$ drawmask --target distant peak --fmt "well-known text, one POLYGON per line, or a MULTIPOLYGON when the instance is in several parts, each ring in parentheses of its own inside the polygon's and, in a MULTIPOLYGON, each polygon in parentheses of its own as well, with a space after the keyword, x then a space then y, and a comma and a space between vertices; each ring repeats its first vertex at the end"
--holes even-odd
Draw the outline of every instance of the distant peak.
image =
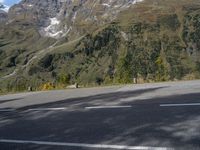
POLYGON ((1 3, 0 4, 0 10, 2 10, 6 12, 8 12, 9 8, 10 7, 1 3))

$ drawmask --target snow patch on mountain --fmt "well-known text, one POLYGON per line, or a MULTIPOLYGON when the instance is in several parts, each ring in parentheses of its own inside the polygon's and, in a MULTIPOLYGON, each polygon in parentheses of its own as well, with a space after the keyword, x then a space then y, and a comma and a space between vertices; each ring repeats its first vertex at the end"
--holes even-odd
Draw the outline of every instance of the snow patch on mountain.
POLYGON ((111 5, 106 3, 101 4, 104 6, 111 7, 111 5))
POLYGON ((71 28, 70 26, 69 30, 65 24, 64 28, 61 30, 60 31, 60 26, 61 22, 55 17, 53 18, 48 19, 50 20, 50 23, 47 27, 41 28, 41 32, 40 30, 41 35, 43 35, 49 37, 56 38, 56 39, 66 35, 66 34, 70 32, 71 28))

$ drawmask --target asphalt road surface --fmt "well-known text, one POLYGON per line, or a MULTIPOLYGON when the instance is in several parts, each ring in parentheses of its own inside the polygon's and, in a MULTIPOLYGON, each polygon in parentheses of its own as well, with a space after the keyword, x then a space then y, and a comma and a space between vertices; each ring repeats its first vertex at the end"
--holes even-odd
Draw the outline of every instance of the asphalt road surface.
POLYGON ((200 150, 200 80, 195 81, 173 82, 150 84, 120 86, 80 89, 42 92, 24 93, 10 95, 0 96, 0 150, 116 150, 120 149, 127 150, 190 150, 200 150))

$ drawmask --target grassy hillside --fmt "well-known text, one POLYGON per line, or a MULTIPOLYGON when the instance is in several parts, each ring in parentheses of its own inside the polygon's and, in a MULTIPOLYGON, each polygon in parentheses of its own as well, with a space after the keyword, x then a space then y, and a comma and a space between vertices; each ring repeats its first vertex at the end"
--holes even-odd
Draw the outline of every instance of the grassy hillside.
POLYGON ((139 3, 126 11, 121 12, 115 21, 109 24, 103 26, 97 30, 87 33, 83 36, 73 41, 68 41, 65 39, 60 40, 52 47, 44 52, 39 52, 56 42, 52 39, 40 37, 33 25, 28 25, 20 23, 15 23, 14 27, 4 26, 0 33, 0 75, 2 77, 17 68, 19 68, 17 75, 11 77, 0 81, 2 83, 0 87, 2 91, 17 90, 27 89, 30 85, 37 89, 45 88, 64 87, 69 84, 77 82, 83 85, 92 85, 122 83, 132 83, 134 78, 138 78, 138 82, 151 82, 200 78, 200 2, 197 0, 149 0, 142 3, 139 3), (26 67, 21 67, 30 59, 35 55, 39 56, 26 67))

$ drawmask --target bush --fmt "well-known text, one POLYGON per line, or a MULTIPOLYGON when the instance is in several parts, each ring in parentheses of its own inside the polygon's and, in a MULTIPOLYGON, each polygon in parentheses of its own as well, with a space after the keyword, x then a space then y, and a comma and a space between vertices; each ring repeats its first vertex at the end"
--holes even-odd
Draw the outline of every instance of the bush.
POLYGON ((71 75, 69 74, 60 74, 57 79, 58 83, 65 84, 66 84, 66 85, 70 83, 71 75))
POLYGON ((45 91, 46 90, 50 90, 54 89, 54 85, 53 84, 49 82, 50 83, 46 83, 42 85, 41 90, 45 91))
POLYGON ((196 62, 196 69, 199 73, 200 71, 200 62, 196 62))
POLYGON ((100 77, 96 77, 96 82, 99 86, 100 85, 102 84, 104 80, 100 77))
POLYGON ((117 67, 117 78, 116 76, 117 82, 122 83, 131 83, 133 78, 133 71, 131 63, 131 55, 127 55, 126 57, 120 59, 118 64, 117 67))

